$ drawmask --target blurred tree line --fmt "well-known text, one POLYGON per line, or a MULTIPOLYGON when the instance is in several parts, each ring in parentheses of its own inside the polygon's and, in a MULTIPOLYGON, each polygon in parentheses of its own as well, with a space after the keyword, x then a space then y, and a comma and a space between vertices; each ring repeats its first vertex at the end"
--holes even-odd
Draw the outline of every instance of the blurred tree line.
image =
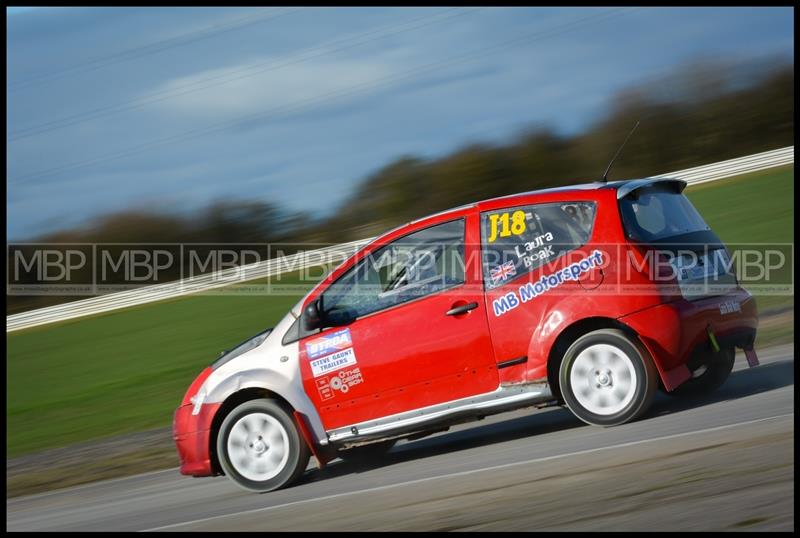
MULTIPOLYGON (((599 180, 609 161, 638 119, 642 123, 609 174, 611 180, 654 175, 792 145, 794 108, 793 63, 770 63, 744 68, 711 62, 697 62, 678 69, 669 76, 623 90, 612 98, 605 116, 578 135, 564 136, 549 127, 535 127, 519 134, 511 144, 472 143, 439 158, 425 159, 411 155, 400 157, 364 179, 331 217, 314 220, 307 215, 286 212, 276 203, 264 200, 220 200, 193 214, 183 216, 148 210, 129 210, 97 218, 84 227, 53 233, 34 239, 45 243, 297 243, 338 243, 376 235, 405 222, 455 206, 488 198, 553 186, 599 180)), ((33 297, 7 296, 8 314, 81 297, 33 297)), ((178 273, 169 273, 166 278, 178 278, 178 273)))
POLYGON ((342 241, 375 235, 395 225, 447 208, 483 199, 541 188, 592 181, 600 178, 613 155, 638 120, 641 124, 610 172, 610 180, 655 175, 792 145, 794 108, 793 65, 774 65, 763 74, 754 69, 741 70, 713 63, 698 63, 685 66, 669 77, 622 91, 611 100, 608 115, 577 136, 561 136, 553 129, 541 127, 521 133, 515 142, 505 145, 471 144, 441 158, 425 160, 412 156, 401 157, 368 177, 334 216, 313 231, 321 238, 342 241))

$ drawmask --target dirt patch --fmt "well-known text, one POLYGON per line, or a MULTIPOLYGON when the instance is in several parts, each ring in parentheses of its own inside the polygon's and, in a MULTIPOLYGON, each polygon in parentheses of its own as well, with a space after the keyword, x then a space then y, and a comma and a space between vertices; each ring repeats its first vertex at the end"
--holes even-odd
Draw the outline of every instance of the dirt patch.
POLYGON ((36 493, 104 479, 132 475, 147 471, 177 467, 179 463, 170 428, 159 428, 97 441, 92 441, 23 456, 7 460, 7 493, 8 497, 36 493))

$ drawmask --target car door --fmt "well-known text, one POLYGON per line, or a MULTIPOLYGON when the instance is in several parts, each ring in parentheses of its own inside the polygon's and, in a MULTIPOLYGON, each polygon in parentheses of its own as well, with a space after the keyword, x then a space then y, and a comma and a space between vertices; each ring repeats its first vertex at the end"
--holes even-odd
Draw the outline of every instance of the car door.
POLYGON ((591 287, 596 287, 597 282, 590 282, 594 260, 590 257, 591 251, 585 246, 590 236, 595 216, 595 203, 588 201, 554 202, 502 208, 481 213, 481 218, 486 304, 493 345, 502 384, 529 383, 546 381, 546 371, 539 362, 528 362, 532 336, 537 332, 559 327, 565 316, 563 309, 569 306, 575 298, 587 306, 599 299, 585 292, 591 287), (575 262, 583 262, 575 273, 564 278, 563 270, 575 262))
POLYGON ((491 391, 499 385, 489 334, 479 269, 477 213, 464 213, 451 220, 417 229, 373 251, 357 263, 318 295, 320 311, 335 325, 300 340, 300 361, 305 390, 314 403, 327 430, 491 391))

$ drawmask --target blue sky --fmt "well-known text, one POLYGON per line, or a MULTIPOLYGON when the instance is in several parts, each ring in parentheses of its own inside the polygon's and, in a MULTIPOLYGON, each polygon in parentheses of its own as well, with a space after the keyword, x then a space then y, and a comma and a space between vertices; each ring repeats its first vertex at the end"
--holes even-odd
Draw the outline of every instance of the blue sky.
POLYGON ((271 200, 290 210, 302 209, 318 215, 331 213, 359 181, 400 155, 438 156, 471 141, 503 141, 525 127, 548 124, 563 133, 577 132, 603 116, 611 94, 634 83, 663 79, 677 66, 693 60, 753 61, 776 55, 793 60, 793 10, 789 8, 483 8, 85 8, 11 9, 7 12, 7 240, 18 240, 85 222, 93 216, 130 207, 186 212, 222 197, 271 200))

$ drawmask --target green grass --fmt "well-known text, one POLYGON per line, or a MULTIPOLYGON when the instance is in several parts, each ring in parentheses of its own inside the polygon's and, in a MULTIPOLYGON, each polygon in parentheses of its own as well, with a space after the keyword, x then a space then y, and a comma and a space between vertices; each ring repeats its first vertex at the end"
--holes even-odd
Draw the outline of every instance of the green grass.
POLYGON ((199 295, 141 306, 101 315, 9 334, 7 342, 7 449, 10 456, 89 439, 132 432, 170 424, 174 410, 194 377, 216 357, 219 353, 278 321, 304 294, 310 284, 294 295, 264 296, 232 295, 199 295))
POLYGON ((69 487, 95 481, 115 478, 175 467, 179 464, 174 445, 152 448, 143 448, 123 454, 113 453, 105 457, 84 460, 77 464, 44 466, 24 472, 7 475, 7 497, 29 495, 42 492, 69 487))
MULTIPOLYGON (((300 287, 295 295, 199 295, 140 306, 83 319, 35 328, 9 334, 7 341, 7 448, 9 457, 75 442, 133 432, 170 424, 173 412, 193 378, 222 351, 278 321, 308 288, 310 284, 300 287)), ((726 242, 793 242, 793 166, 688 188, 687 193, 709 223, 726 242)), ((793 304, 793 297, 766 297, 757 299, 761 308, 793 304)), ((298 282, 296 274, 287 282, 298 282)))
POLYGON ((792 242, 794 237, 794 180, 793 165, 744 175, 734 178, 687 187, 685 193, 690 199, 709 225, 715 230, 724 242, 752 243, 759 242, 769 243, 784 242, 792 242))

